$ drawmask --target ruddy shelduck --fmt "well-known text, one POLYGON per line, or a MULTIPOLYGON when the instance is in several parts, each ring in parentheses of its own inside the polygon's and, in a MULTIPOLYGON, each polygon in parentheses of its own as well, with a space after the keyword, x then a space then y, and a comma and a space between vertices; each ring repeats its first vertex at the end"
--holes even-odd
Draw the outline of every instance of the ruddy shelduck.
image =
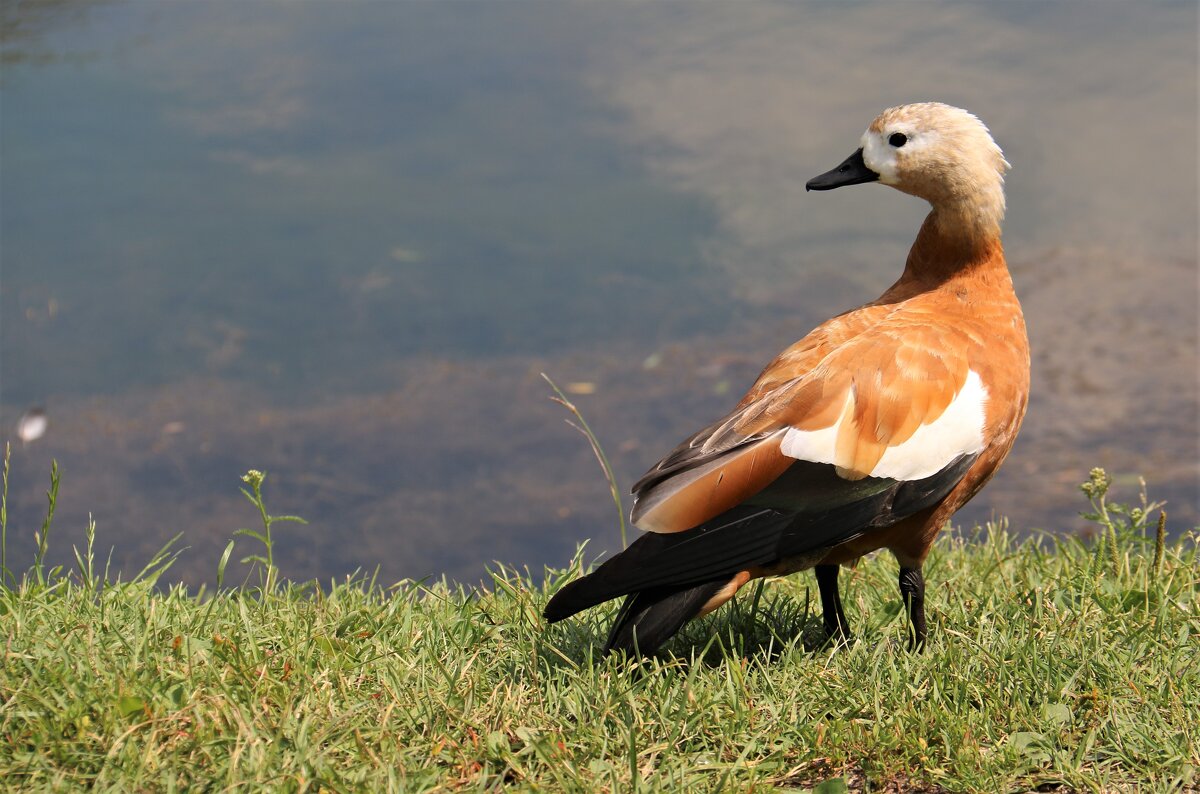
POLYGON ((635 484, 632 522, 647 533, 589 574, 567 584, 549 601, 544 614, 552 622, 618 596, 626 596, 604 649, 650 654, 689 620, 719 608, 750 580, 815 568, 826 633, 836 639, 850 637, 838 590, 838 567, 877 549, 889 549, 899 561, 899 589, 909 617, 909 647, 922 648, 927 637, 922 566, 941 527, 991 478, 1012 447, 1027 406, 1030 359, 1025 325, 1001 245, 1006 160, 983 123, 968 111, 938 103, 918 103, 887 109, 869 125, 856 152, 834 169, 807 182, 810 191, 877 181, 925 200, 932 206, 908 255, 903 275, 879 299, 825 322, 772 361, 730 414, 688 438, 635 484))

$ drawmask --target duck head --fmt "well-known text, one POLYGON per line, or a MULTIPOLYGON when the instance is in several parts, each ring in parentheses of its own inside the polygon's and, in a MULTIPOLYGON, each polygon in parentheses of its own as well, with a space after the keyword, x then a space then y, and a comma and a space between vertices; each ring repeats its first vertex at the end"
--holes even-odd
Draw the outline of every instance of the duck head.
POLYGON ((883 111, 862 135, 860 148, 836 168, 809 181, 806 190, 828 190, 843 186, 877 181, 928 201, 936 212, 972 227, 980 225, 998 228, 1004 214, 1004 173, 1010 166, 984 124, 968 111, 941 103, 927 102, 899 106, 883 111))

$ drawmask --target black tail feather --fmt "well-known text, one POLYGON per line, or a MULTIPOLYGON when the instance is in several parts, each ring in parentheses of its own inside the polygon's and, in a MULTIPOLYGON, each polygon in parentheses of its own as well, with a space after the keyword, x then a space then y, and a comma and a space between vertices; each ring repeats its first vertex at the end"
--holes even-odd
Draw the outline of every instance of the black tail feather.
POLYGON ((686 532, 670 534, 645 533, 622 552, 608 560, 591 573, 567 584, 554 595, 544 610, 545 617, 552 622, 564 619, 582 610, 620 596, 642 592, 667 593, 717 580, 724 582, 738 571, 775 560, 780 536, 793 519, 791 515, 760 508, 737 508, 715 521, 686 532))
POLYGON ((628 595, 616 617, 604 647, 605 654, 617 651, 631 655, 650 656, 687 622, 696 616, 704 605, 727 583, 729 579, 721 579, 694 586, 681 588, 653 588, 628 595))

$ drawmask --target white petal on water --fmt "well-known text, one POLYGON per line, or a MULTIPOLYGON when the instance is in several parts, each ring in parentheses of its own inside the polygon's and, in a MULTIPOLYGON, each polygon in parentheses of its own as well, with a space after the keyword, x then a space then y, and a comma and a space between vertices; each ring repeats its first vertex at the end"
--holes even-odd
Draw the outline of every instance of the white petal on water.
POLYGON ((28 444, 42 437, 46 431, 49 423, 44 410, 40 408, 30 408, 18 421, 16 428, 16 434, 23 444, 28 444))

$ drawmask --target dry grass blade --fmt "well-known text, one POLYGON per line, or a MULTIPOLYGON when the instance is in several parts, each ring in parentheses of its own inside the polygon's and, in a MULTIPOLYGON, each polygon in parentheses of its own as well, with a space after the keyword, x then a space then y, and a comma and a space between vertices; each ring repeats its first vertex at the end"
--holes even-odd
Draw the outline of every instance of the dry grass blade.
POLYGON ((618 516, 622 548, 628 547, 627 538, 625 513, 620 493, 613 470, 598 440, 576 405, 571 401, 547 374, 543 372, 541 376, 550 386, 557 396, 549 398, 564 407, 576 417, 578 424, 570 420, 565 420, 567 424, 579 431, 588 441, 606 477, 618 516))

